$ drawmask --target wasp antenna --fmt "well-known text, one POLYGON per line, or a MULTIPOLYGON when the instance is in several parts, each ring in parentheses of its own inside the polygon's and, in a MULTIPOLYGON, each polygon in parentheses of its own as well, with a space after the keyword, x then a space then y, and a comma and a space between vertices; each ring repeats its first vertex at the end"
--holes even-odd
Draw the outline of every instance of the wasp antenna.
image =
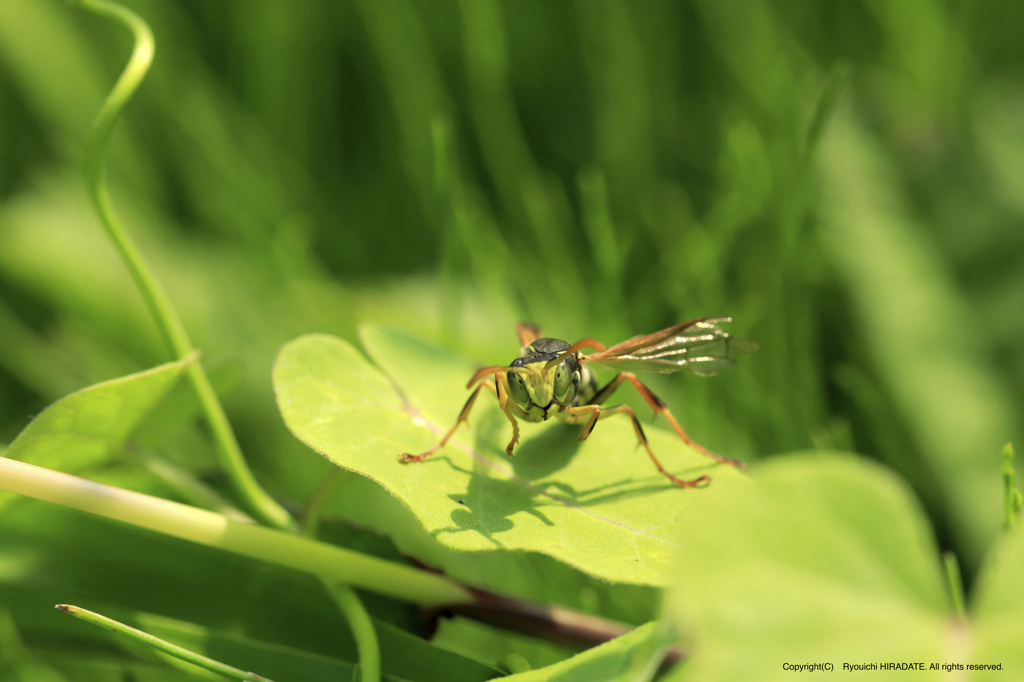
POLYGON ((570 351, 566 351, 559 354, 554 358, 546 363, 545 362, 544 371, 549 370, 553 367, 560 363, 566 356, 570 354, 570 351))
POLYGON ((472 386, 480 381, 485 377, 507 369, 506 367, 500 366, 491 366, 489 367, 485 367, 479 370, 473 375, 467 384, 467 389, 472 387, 472 386))
POLYGON ((590 348, 600 352, 606 350, 605 345, 600 342, 590 338, 586 338, 573 344, 567 349, 558 354, 555 358, 547 362, 544 369, 548 370, 556 365, 569 355, 577 352, 582 348, 590 348))
POLYGON ((569 353, 575 352, 583 348, 590 348, 599 352, 606 350, 606 346, 597 340, 590 338, 585 338, 571 345, 572 346, 564 352, 569 353))

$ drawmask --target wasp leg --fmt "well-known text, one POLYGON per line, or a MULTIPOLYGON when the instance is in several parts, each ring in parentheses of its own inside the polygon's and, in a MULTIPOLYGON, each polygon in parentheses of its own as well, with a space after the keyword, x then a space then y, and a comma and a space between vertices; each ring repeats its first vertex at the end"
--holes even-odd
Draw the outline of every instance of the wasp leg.
POLYGON ((404 463, 417 462, 425 460, 447 444, 461 423, 466 422, 469 414, 482 388, 486 387, 494 393, 498 401, 500 407, 511 423, 513 428, 513 437, 506 449, 507 455, 512 456, 512 451, 519 439, 520 432, 514 413, 525 418, 525 413, 516 405, 508 401, 508 386, 505 372, 496 372, 495 383, 481 382, 467 400, 455 423, 443 437, 437 445, 423 453, 416 455, 412 455, 405 453, 401 455, 400 461, 404 463))
POLYGON ((711 478, 705 475, 693 480, 680 479, 669 472, 662 466, 652 450, 640 424, 633 411, 629 406, 625 404, 610 408, 603 408, 597 404, 590 404, 581 406, 568 408, 555 414, 562 420, 571 424, 577 424, 585 419, 586 423, 580 433, 579 440, 583 441, 587 439, 599 419, 621 413, 629 414, 638 440, 638 444, 643 446, 659 472, 676 484, 682 487, 698 487, 710 483, 711 478))
POLYGON ((438 444, 425 452, 418 455, 402 454, 399 460, 404 463, 423 461, 445 445, 453 435, 460 424, 466 421, 480 391, 484 384, 480 384, 473 392, 465 404, 455 423, 444 436, 438 444))
POLYGON ((720 463, 732 465, 746 471, 746 464, 740 461, 724 457, 705 448, 691 439, 682 428, 663 401, 641 382, 637 378, 635 374, 628 372, 620 372, 616 377, 597 393, 591 402, 593 404, 600 404, 609 398, 623 381, 628 381, 633 385, 644 400, 655 411, 655 417, 659 414, 663 414, 677 435, 689 446, 720 463))
POLYGON ((500 371, 495 374, 495 389, 499 405, 506 416, 511 423, 513 431, 513 436, 506 448, 506 454, 511 457, 515 446, 518 442, 520 433, 518 423, 513 413, 516 412, 521 417, 526 418, 526 413, 517 405, 508 401, 509 389, 507 381, 507 376, 505 372, 500 371))

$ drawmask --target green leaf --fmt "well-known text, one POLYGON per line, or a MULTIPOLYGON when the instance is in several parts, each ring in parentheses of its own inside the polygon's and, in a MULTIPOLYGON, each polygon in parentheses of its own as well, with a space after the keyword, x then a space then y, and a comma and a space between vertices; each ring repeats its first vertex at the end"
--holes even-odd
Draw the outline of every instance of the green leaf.
POLYGON ((9 447, 7 457, 49 468, 71 471, 61 467, 68 466, 78 470, 105 460, 110 454, 119 452, 131 432, 147 413, 174 385, 184 367, 195 360, 195 355, 183 360, 164 364, 152 369, 88 387, 59 400, 41 413, 24 429, 9 447))
MULTIPOLYGON (((195 388, 188 382, 181 382, 173 387, 163 400, 142 419, 133 435, 133 441, 144 447, 154 447, 161 443, 177 429, 181 428, 191 420, 198 418, 203 413, 195 388)), ((222 398, 236 389, 244 382, 245 366, 235 359, 216 363, 207 368, 207 374, 211 384, 218 396, 222 398)))
POLYGON ((656 623, 649 623, 627 634, 581 653, 567 660, 542 668, 508 676, 502 679, 511 682, 644 682, 652 678, 660 663, 669 640, 667 629, 656 623))
MULTIPOLYGON (((532 552, 462 552, 450 549, 435 541, 401 502, 371 480, 350 472, 344 472, 341 492, 333 497, 329 506, 330 510, 359 527, 370 528, 393 539, 400 552, 463 582, 538 602, 557 604, 628 624, 638 625, 654 620, 659 608, 660 590, 647 586, 610 583, 583 573, 546 555, 532 552)), ((460 617, 441 620, 432 640, 435 644, 498 667, 507 668, 503 661, 507 656, 523 656, 535 669, 573 656, 573 650, 551 642, 514 633, 460 617)), ((366 550, 357 544, 355 549, 366 550)))
MULTIPOLYGON (((947 679, 942 668, 928 670, 931 663, 1003 663, 1004 669, 1024 651, 1024 630, 1019 621, 1019 606, 1024 600, 1018 577, 1024 569, 1019 543, 1006 552, 989 582, 992 596, 985 598, 968 624, 954 615, 944 582, 939 555, 930 529, 916 499, 902 481, 880 467, 852 457, 816 454, 781 457, 754 469, 755 484, 709 506, 706 517, 686 530, 681 539, 690 551, 681 554, 670 604, 693 655, 672 679, 718 681, 791 679, 793 673, 782 665, 830 662, 840 671, 844 663, 925 663, 925 673, 913 673, 922 679, 947 679), (1005 643, 992 651, 992 608, 1001 613, 1005 643)), ((873 671, 871 679, 904 679, 906 670, 873 671)))
POLYGON ((375 480, 409 507, 426 529, 442 544, 457 550, 528 550, 547 554, 595 576, 618 582, 659 585, 667 583, 671 556, 679 549, 675 537, 704 505, 722 494, 727 482, 744 478, 734 467, 719 466, 686 446, 672 433, 648 426, 648 438, 668 469, 681 476, 696 477, 709 472, 715 482, 705 489, 679 489, 660 475, 640 449, 627 418, 604 420, 585 443, 578 442, 578 430, 557 424, 522 424, 523 439, 512 460, 503 453, 512 431, 492 398, 482 392, 470 420, 471 429, 463 427, 450 444, 424 463, 400 464, 400 453, 426 451, 454 421, 468 395, 464 385, 475 369, 469 361, 400 332, 378 327, 364 327, 362 340, 383 371, 367 362, 349 343, 324 335, 307 335, 283 347, 274 369, 274 384, 284 421, 298 438, 337 464, 375 480))
MULTIPOLYGON (((38 415, 17 437, 5 453, 6 457, 69 473, 81 473, 108 462, 120 453, 126 440, 145 415, 168 393, 177 381, 184 367, 195 360, 195 355, 184 360, 168 363, 146 371, 94 385, 62 398, 38 415)), ((0 508, 18 497, 3 493, 0 497, 0 508)))
MULTIPOLYGON (((410 556, 459 580, 523 598, 554 603, 590 613, 597 613, 624 623, 639 625, 655 618, 659 607, 660 590, 647 586, 610 583, 583 573, 547 555, 531 552, 462 552, 451 549, 435 541, 403 503, 371 480, 346 471, 343 491, 334 497, 329 507, 333 512, 360 526, 371 528, 392 538, 403 555, 410 556)), ((495 630, 503 641, 508 641, 507 632, 495 630)), ((527 655, 535 667, 540 665, 527 655)))

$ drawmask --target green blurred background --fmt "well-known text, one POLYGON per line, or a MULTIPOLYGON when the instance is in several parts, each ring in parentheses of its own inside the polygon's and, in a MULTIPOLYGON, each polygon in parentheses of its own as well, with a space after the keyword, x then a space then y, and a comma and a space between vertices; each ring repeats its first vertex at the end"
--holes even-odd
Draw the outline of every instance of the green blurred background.
MULTIPOLYGON (((513 322, 529 318, 561 338, 595 337, 612 342, 705 315, 732 315, 730 331, 759 343, 761 350, 712 380, 689 376, 651 380, 693 436, 713 450, 750 461, 795 449, 850 449, 885 462, 902 473, 924 503, 946 545, 972 570, 1000 526, 999 447, 1020 437, 1024 381, 1024 4, 1014 0, 664 1, 510 1, 131 2, 157 35, 155 66, 119 125, 108 164, 114 202, 178 307, 207 367, 217 368, 243 449, 270 491, 293 506, 302 505, 331 465, 293 440, 277 413, 270 385, 270 368, 279 346, 306 331, 330 332, 356 342, 360 322, 398 325, 486 363, 507 363, 517 354, 513 322)), ((79 388, 168 360, 138 295, 88 204, 81 171, 91 121, 129 54, 128 35, 59 0, 4 0, 0 5, 0 444, 9 442, 48 403, 79 388)), ((200 427, 178 430, 158 453, 216 484, 222 483, 200 427)))

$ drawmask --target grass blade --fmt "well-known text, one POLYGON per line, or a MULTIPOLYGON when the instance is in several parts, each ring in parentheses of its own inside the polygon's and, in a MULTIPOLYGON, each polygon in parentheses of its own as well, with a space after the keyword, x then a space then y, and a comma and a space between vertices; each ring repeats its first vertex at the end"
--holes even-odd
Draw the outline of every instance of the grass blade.
POLYGON ((98 626, 111 629, 114 633, 119 633, 153 648, 192 664, 230 678, 255 682, 273 682, 267 678, 254 673, 241 670, 193 652, 104 616, 73 605, 60 604, 54 607, 61 611, 98 626))

